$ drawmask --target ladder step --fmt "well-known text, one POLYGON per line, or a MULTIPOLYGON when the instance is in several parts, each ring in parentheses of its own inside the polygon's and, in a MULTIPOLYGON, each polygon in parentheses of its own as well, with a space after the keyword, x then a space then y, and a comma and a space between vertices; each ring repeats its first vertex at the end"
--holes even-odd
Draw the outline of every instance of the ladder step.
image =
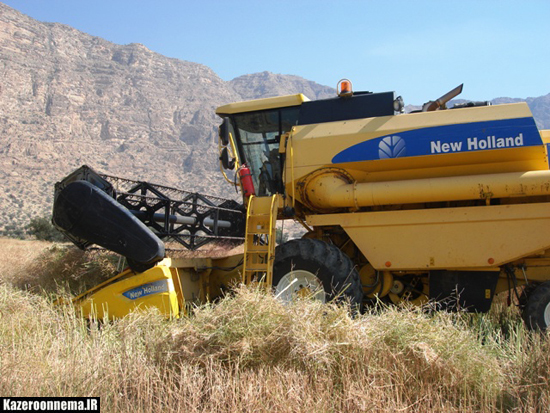
POLYGON ((254 231, 269 229, 269 223, 264 222, 254 223, 254 222, 249 225, 249 232, 256 232, 254 231))
POLYGON ((269 215, 262 216, 264 215, 257 215, 255 216, 251 216, 249 217, 252 223, 253 222, 258 223, 262 223, 269 224, 270 220, 270 219, 269 215))
POLYGON ((272 269, 274 258, 277 209, 278 196, 274 195, 269 197, 260 197, 252 196, 249 200, 247 215, 246 231, 244 251, 245 257, 244 261, 243 282, 248 283, 253 282, 253 279, 263 279, 267 282, 258 282, 259 286, 271 288, 272 273, 272 269))
POLYGON ((263 256, 267 256, 265 255, 269 253, 269 250, 267 249, 248 249, 247 253, 248 252, 250 254, 255 254, 255 256, 259 256, 257 255, 263 256))
POLYGON ((269 249, 269 245, 249 245, 249 251, 268 251, 269 249))
POLYGON ((246 261, 247 268, 250 265, 267 265, 267 261, 268 260, 264 259, 268 257, 260 256, 257 255, 253 257, 249 257, 246 261))
POLYGON ((250 271, 248 270, 255 271, 259 269, 263 269, 267 268, 267 264, 263 262, 251 262, 247 261, 247 265, 245 271, 250 271))
POLYGON ((262 266, 249 265, 246 269, 245 272, 249 273, 250 272, 265 272, 267 271, 267 267, 262 265, 262 266))
POLYGON ((248 251, 250 259, 246 259, 246 262, 250 262, 252 261, 256 263, 263 262, 263 260, 267 259, 269 254, 269 252, 265 251, 248 251))

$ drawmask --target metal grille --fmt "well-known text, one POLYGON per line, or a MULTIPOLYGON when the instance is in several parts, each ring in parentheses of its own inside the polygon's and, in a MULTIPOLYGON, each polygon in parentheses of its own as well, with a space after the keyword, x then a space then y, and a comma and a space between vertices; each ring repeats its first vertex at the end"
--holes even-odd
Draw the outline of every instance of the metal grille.
POLYGON ((240 204, 233 200, 191 192, 170 187, 101 174, 100 176, 111 184, 116 192, 116 198, 118 202, 129 210, 146 225, 151 228, 160 239, 177 241, 188 249, 194 250, 210 242, 217 240, 224 240, 238 244, 244 242, 245 215, 240 204))

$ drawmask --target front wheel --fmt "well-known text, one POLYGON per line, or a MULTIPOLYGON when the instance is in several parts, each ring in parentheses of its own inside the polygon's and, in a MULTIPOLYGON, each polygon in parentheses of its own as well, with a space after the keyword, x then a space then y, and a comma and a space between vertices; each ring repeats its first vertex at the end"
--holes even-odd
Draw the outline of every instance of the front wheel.
POLYGON ((525 305, 523 309, 523 318, 528 328, 535 330, 546 331, 550 324, 550 280, 539 285, 526 295, 525 300, 525 305))
POLYGON ((273 270, 273 282, 276 296, 286 302, 291 302, 297 297, 309 297, 323 302, 348 300, 353 306, 357 307, 361 305, 363 298, 363 290, 358 273, 349 257, 343 253, 335 246, 316 239, 299 239, 290 241, 278 246, 275 253, 275 260, 273 270))

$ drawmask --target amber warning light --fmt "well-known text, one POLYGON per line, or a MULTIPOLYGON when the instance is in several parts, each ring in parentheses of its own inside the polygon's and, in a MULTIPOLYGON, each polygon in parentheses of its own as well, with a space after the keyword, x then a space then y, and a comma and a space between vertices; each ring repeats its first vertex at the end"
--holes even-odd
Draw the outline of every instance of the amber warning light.
POLYGON ((337 87, 337 92, 339 97, 348 97, 353 95, 352 84, 350 80, 346 79, 343 79, 338 82, 337 87))

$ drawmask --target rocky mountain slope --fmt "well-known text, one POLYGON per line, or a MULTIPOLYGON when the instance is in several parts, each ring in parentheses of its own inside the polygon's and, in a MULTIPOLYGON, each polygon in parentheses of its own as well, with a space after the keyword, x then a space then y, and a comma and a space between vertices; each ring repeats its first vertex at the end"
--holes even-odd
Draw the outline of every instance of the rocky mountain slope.
POLYGON ((274 74, 269 72, 264 72, 260 73, 240 76, 234 79, 229 82, 230 86, 236 91, 243 100, 247 100, 261 98, 278 96, 296 93, 302 93, 310 99, 314 100, 327 98, 335 96, 335 89, 327 86, 322 86, 314 82, 306 80, 298 76, 274 74))
POLYGON ((275 75, 267 73, 243 76, 232 82, 225 82, 206 66, 162 56, 139 44, 119 45, 86 34, 64 25, 38 22, 0 3, 0 70, 2 81, 0 88, 0 206, 4 212, 0 217, 0 228, 21 226, 34 216, 47 214, 52 203, 53 183, 82 164, 87 164, 104 173, 144 180, 201 192, 219 194, 229 190, 218 173, 216 136, 219 119, 215 114, 215 108, 220 105, 253 97, 302 92, 314 97, 327 95, 328 88, 294 76, 275 75), (254 88, 245 87, 246 83, 254 84, 254 88))
POLYGON ((509 98, 505 97, 498 98, 491 101, 494 104, 500 104, 521 102, 523 101, 527 102, 531 110, 539 128, 544 129, 550 129, 550 94, 534 98, 530 97, 526 99, 509 98))
MULTIPOLYGON (((230 102, 302 92, 312 100, 335 95, 333 89, 296 76, 274 74, 266 72, 242 76, 228 82, 222 80, 209 68, 200 64, 168 58, 154 52, 139 44, 119 45, 78 31, 65 25, 39 22, 0 3, 0 209, 0 232, 8 233, 27 224, 32 217, 49 215, 52 202, 54 183, 79 166, 86 164, 101 172, 212 194, 231 196, 230 187, 220 178, 217 161, 217 127, 220 121, 215 114, 216 107, 230 102)), ((528 100, 541 127, 550 127, 550 95, 528 100)))

